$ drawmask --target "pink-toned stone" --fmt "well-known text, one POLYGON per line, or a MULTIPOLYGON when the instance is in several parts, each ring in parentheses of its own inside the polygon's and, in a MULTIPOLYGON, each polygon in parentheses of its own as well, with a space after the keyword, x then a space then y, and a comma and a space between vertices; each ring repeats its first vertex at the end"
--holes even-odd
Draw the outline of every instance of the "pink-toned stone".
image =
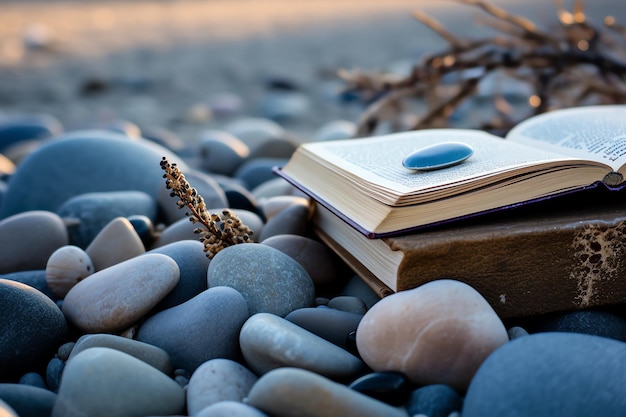
POLYGON ((357 330, 357 348, 364 361, 375 371, 399 371, 404 373, 417 385, 448 384, 461 391, 465 390, 480 365, 493 351, 508 341, 507 332, 502 322, 488 303, 476 290, 464 283, 452 280, 436 280, 411 290, 403 291, 387 296, 370 308, 361 321, 357 330))
POLYGON ((63 303, 63 312, 68 320, 81 330, 87 333, 114 333, 122 331, 138 321, 171 291, 179 281, 180 272, 175 260, 163 254, 145 254, 117 264, 97 272, 75 285, 67 294, 63 303))

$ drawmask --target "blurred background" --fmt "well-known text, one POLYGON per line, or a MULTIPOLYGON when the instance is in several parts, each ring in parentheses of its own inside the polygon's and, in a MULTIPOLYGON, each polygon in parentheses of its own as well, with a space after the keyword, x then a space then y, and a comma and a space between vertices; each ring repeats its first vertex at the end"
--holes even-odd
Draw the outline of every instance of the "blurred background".
MULTIPOLYGON (((363 107, 340 94, 342 83, 336 75, 338 68, 388 71, 403 74, 424 54, 445 49, 446 43, 412 16, 413 11, 421 10, 440 20, 449 31, 460 36, 475 37, 484 35, 489 30, 475 22, 481 15, 479 8, 444 0, 220 0, 204 1, 186 0, 108 1, 104 0, 46 1, 0 1, 0 116, 21 113, 42 113, 57 117, 68 128, 87 127, 118 120, 128 120, 143 128, 166 128, 189 142, 196 141, 201 130, 220 127, 239 116, 270 117, 305 139, 324 123, 338 119, 356 120, 363 107), (290 93, 277 99, 276 91, 290 93)), ((494 4, 527 17, 539 25, 555 25, 557 20, 554 2, 539 0, 493 0, 494 4)), ((593 0, 584 5, 589 21, 601 23, 604 16, 613 15, 619 22, 626 22, 623 2, 608 0, 593 0)))

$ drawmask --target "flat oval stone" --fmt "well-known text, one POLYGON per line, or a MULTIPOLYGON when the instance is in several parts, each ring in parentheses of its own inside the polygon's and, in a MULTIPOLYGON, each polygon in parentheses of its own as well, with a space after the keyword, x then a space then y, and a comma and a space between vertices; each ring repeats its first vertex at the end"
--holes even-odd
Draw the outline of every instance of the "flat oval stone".
POLYGON ((187 388, 187 409, 190 415, 194 415, 199 413, 203 409, 214 404, 225 401, 236 401, 241 403, 247 396, 250 390, 258 378, 252 372, 242 365, 232 360, 220 358, 215 358, 204 363, 195 370, 190 379, 187 388))
POLYGON ((138 416, 182 414, 184 412, 185 396, 183 389, 172 379, 155 368, 132 356, 113 349, 102 347, 93 347, 78 354, 65 367, 57 399, 52 412, 52 417, 77 416, 138 416))
POLYGON ((571 417, 623 415, 626 408, 624 389, 626 370, 626 344, 612 339, 578 333, 555 332, 533 334, 509 342, 491 354, 476 373, 466 393, 463 406, 463 417, 503 417, 524 416, 545 417, 559 415, 571 417))
POLYGON ((226 175, 232 175, 242 162, 249 156, 250 150, 248 146, 238 138, 226 131, 214 130, 203 131, 198 146, 198 150, 200 158, 200 168, 206 171, 226 175))
POLYGON ((283 166, 287 162, 288 158, 280 158, 258 157, 260 158, 248 159, 239 166, 233 175, 233 177, 242 181, 248 189, 252 190, 261 184, 266 181, 275 179, 276 176, 273 171, 273 168, 277 166, 283 166))
POLYGON ((141 360, 168 375, 172 374, 173 368, 168 354, 164 350, 152 345, 124 337, 115 335, 101 333, 103 334, 90 334, 81 336, 76 342, 68 358, 68 362, 81 352, 87 349, 95 347, 104 347, 114 349, 123 352, 141 360))
POLYGON ((302 308, 293 311, 286 316, 285 319, 309 331, 346 350, 350 347, 346 344, 348 335, 356 330, 363 315, 337 310, 330 308, 302 308))
POLYGON ((60 247, 68 245, 69 239, 65 224, 59 216, 52 212, 40 210, 34 210, 12 215, 0 221, 0 269, 0 273, 7 273, 31 270, 44 270, 51 254, 60 247))
POLYGON ((309 417, 323 415, 327 417, 407 417, 406 411, 389 405, 352 390, 344 385, 307 370, 294 368, 279 368, 271 371, 261 377, 253 387, 248 397, 248 404, 263 411, 272 416, 287 417, 309 417))
POLYGON ((460 163, 464 161, 473 155, 473 148, 465 143, 457 142, 444 142, 416 150, 405 157, 402 162, 403 166, 408 169, 425 171, 441 169, 460 163))
POLYGON ((147 313, 173 289, 179 280, 179 269, 176 263, 170 257, 160 254, 147 254, 133 258, 97 272, 75 285, 66 295, 63 305, 63 311, 68 320, 86 333, 114 333, 125 329, 135 323, 147 313))
POLYGON ((358 351, 365 362, 375 371, 398 371, 407 375, 414 384, 423 385, 442 383, 450 385, 460 391, 465 390, 477 369, 492 352, 508 341, 508 335, 502 322, 488 302, 471 286, 456 280, 436 280, 413 289, 399 292, 385 297, 369 309, 361 321, 356 334, 358 351))
POLYGON ((276 315, 265 313, 259 313, 250 317, 243 326, 239 337, 242 353, 248 364, 258 375, 280 367, 294 367, 307 369, 330 378, 344 378, 355 377, 363 372, 366 368, 361 360, 348 352, 312 333, 276 315))
POLYGON ((386 372, 375 372, 364 375, 360 377, 356 380, 349 384, 349 388, 364 394, 368 396, 392 405, 399 406, 403 405, 409 397, 411 391, 412 385, 406 376, 402 373, 391 371, 386 372))
POLYGON ((48 297, 39 291, 24 284, 0 278, 0 381, 37 369, 39 365, 46 363, 66 337, 67 325, 65 318, 57 305, 48 297))
POLYGON ((248 317, 248 307, 242 295, 234 289, 227 287, 210 288, 184 303, 160 312, 147 319, 139 328, 136 339, 145 343, 160 347, 168 353, 174 366, 192 372, 203 363, 211 359, 219 358, 234 359, 240 356, 238 339, 240 330, 243 324, 248 317))
POLYGON ((271 313, 283 317, 295 309, 312 306, 314 300, 315 292, 314 284, 305 269, 295 260, 276 249, 260 244, 248 243, 230 246, 217 253, 211 261, 207 274, 208 287, 226 286, 234 288, 242 294, 248 305, 251 314, 262 312, 271 313))

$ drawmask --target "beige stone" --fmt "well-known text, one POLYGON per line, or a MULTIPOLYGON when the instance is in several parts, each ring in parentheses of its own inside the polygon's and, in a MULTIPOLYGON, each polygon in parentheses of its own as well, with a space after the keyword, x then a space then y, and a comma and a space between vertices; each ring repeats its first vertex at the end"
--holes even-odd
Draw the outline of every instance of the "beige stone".
POLYGON ((73 245, 66 245, 56 250, 49 258, 45 270, 47 284, 54 294, 60 298, 64 298, 68 291, 76 284, 95 272, 93 263, 85 251, 78 247, 73 245))
POLYGON ((463 392, 480 365, 494 350, 508 341, 507 332, 501 320, 483 297, 469 285, 453 280, 436 280, 411 290, 404 291, 387 296, 370 308, 361 321, 357 330, 357 347, 363 360, 375 371, 399 371, 404 373, 417 385, 447 384, 463 392))
POLYGON ((95 237, 85 250, 93 262, 96 271, 98 271, 145 253, 145 248, 141 239, 133 227, 129 220, 124 217, 117 217, 109 222, 95 237))

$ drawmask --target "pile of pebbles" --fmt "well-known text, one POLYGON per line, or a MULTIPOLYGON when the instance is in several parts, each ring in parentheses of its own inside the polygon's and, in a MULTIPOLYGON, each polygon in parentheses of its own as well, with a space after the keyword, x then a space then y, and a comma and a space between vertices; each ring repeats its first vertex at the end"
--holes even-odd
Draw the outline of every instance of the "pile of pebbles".
MULTIPOLYGON (((207 130, 194 146, 186 145, 175 136, 141 132, 133 123, 118 123, 115 128, 67 131, 53 116, 7 118, 0 122, 0 414, 11 416, 383 416, 555 416, 621 415, 626 409, 626 323, 622 306, 503 321, 477 291, 462 282, 443 279, 381 299, 311 232, 311 202, 302 194, 271 171, 286 162, 298 143, 282 126, 268 119, 240 118, 222 130, 207 130), (227 247, 209 260, 184 212, 166 190, 159 163, 163 156, 176 163, 213 213, 229 208, 252 229, 254 242, 227 247)), ((350 138, 356 126, 339 120, 321 128, 313 140, 350 138)))

